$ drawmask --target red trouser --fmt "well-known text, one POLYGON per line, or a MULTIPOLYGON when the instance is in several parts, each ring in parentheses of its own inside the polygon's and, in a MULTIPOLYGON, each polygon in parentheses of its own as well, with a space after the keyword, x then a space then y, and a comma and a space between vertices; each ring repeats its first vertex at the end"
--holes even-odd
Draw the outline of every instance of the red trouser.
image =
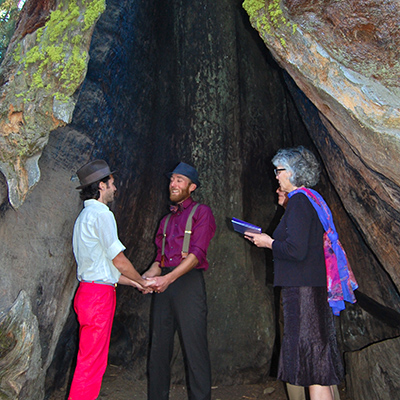
POLYGON ((77 314, 80 326, 79 333, 79 348, 76 367, 68 399, 71 400, 93 400, 97 398, 100 391, 102 379, 107 366, 108 353, 112 326, 116 303, 116 296, 115 287, 108 285, 81 282, 75 296, 74 304, 74 308, 77 314))

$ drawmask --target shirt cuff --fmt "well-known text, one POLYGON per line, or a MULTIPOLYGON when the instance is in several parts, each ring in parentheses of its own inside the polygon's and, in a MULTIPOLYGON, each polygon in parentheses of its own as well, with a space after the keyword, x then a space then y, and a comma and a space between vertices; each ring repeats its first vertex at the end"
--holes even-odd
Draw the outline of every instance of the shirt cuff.
POLYGON ((118 255, 118 254, 126 249, 124 245, 118 240, 116 240, 107 250, 107 255, 111 261, 112 260, 118 255))
POLYGON ((189 249, 189 254, 191 253, 195 255, 198 260, 198 265, 195 267, 197 268, 204 263, 206 257, 205 256, 203 251, 198 248, 193 248, 189 249))
POLYGON ((161 251, 159 252, 158 250, 154 261, 157 262, 161 262, 161 257, 162 259, 161 255, 161 251))

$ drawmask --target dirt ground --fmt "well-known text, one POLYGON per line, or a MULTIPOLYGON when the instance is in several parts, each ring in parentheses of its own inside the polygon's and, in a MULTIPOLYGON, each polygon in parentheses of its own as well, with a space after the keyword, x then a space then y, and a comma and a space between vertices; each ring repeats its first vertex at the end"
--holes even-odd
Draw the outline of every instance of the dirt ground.
MULTIPOLYGON (((118 367, 109 365, 105 374, 100 395, 97 400, 147 400, 147 383, 145 380, 141 381, 135 381, 129 372, 118 367)), ((212 400, 287 400, 283 383, 272 378, 263 384, 255 385, 221 386, 212 387, 212 400)), ((170 400, 187 400, 186 388, 181 385, 174 385, 171 389, 170 400)), ((54 393, 48 400, 66 400, 67 396, 66 389, 54 393)), ((344 388, 340 387, 341 400, 352 400, 346 394, 344 388)))

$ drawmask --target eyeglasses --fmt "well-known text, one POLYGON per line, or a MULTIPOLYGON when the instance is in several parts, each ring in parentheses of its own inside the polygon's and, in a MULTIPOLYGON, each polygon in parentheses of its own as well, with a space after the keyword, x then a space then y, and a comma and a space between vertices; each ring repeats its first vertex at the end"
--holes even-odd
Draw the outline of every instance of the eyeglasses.
POLYGON ((281 171, 285 171, 287 169, 283 168, 278 168, 274 169, 275 176, 278 176, 281 171))

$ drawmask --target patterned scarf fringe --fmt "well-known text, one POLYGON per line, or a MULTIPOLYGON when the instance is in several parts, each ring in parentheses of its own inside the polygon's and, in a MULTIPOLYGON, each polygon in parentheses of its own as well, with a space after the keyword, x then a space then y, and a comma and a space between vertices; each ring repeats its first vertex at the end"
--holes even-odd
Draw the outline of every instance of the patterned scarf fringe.
POLYGON ((325 231, 324 236, 324 252, 326 268, 327 281, 328 301, 334 315, 340 316, 340 311, 345 309, 345 301, 352 303, 356 303, 356 298, 354 292, 358 286, 344 250, 339 240, 337 232, 334 225, 331 211, 326 203, 320 194, 314 190, 307 188, 299 188, 289 193, 289 198, 297 193, 302 193, 306 195, 317 212, 317 213, 325 231))

